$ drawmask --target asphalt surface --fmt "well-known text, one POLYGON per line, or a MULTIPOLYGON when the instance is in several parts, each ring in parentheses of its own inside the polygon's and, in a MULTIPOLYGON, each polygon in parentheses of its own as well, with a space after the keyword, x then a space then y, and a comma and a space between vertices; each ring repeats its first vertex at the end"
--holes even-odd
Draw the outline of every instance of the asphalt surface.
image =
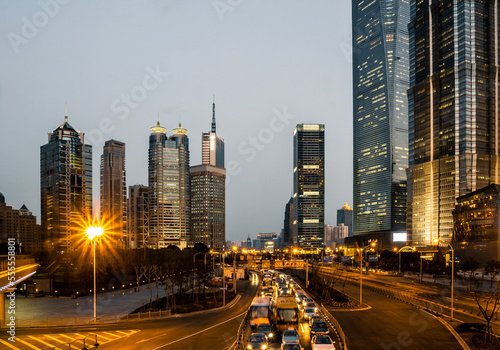
MULTIPOLYGON (((364 349, 422 349, 426 350, 433 349, 448 349, 459 350, 463 348, 444 325, 431 315, 407 304, 387 297, 377 293, 365 290, 363 294, 363 302, 366 310, 340 311, 329 309, 330 313, 337 319, 346 335, 349 350, 364 349)), ((359 288, 351 285, 345 285, 345 293, 358 300, 359 296, 359 288)))
POLYGON ((8 336, 4 330, 0 335, 0 349, 42 349, 44 344, 39 341, 48 342, 47 335, 54 339, 49 343, 53 346, 57 345, 55 339, 70 341, 67 336, 72 337, 76 334, 84 336, 89 333, 96 333, 100 344, 99 348, 104 350, 113 349, 128 350, 145 349, 162 349, 175 350, 198 349, 227 349, 232 345, 236 338, 237 331, 250 304, 257 291, 259 284, 258 280, 240 281, 238 287, 242 297, 234 307, 222 310, 207 311, 159 320, 144 321, 115 324, 103 324, 91 326, 73 327, 29 328, 16 330, 16 343, 8 343, 8 336), (113 337, 120 331, 121 337, 113 337))

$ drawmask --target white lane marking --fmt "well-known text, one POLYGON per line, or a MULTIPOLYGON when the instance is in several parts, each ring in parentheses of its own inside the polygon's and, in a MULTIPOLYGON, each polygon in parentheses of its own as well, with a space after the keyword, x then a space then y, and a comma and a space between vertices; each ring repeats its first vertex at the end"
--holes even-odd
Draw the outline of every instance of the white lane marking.
POLYGON ((152 340, 153 339, 163 336, 164 336, 168 333, 164 333, 164 334, 159 335, 151 338, 145 339, 140 340, 135 343, 136 344, 152 340))
POLYGON ((246 313, 246 311, 232 318, 220 323, 205 329, 192 334, 163 345, 160 346, 153 349, 151 350, 157 350, 165 347, 175 343, 186 339, 204 332, 211 329, 219 326, 235 319, 239 317, 240 317, 246 313))

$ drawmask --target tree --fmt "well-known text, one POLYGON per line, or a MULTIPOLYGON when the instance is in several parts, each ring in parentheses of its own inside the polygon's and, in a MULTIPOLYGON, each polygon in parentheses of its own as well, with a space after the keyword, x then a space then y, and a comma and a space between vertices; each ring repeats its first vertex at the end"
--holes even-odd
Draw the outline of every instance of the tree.
POLYGON ((480 311, 484 318, 487 324, 487 328, 486 330, 485 337, 489 342, 492 338, 492 334, 493 332, 490 323, 500 307, 499 299, 500 297, 500 285, 497 285, 497 289, 493 292, 480 291, 476 288, 474 295, 475 299, 480 311), (480 302, 481 296, 485 301, 484 307, 480 302))
POLYGON ((494 286, 493 285, 493 282, 496 276, 500 274, 500 261, 496 260, 490 260, 485 267, 485 274, 490 275, 490 287, 494 286))
POLYGON ((195 243, 193 248, 198 252, 205 253, 209 252, 209 248, 203 243, 195 243))

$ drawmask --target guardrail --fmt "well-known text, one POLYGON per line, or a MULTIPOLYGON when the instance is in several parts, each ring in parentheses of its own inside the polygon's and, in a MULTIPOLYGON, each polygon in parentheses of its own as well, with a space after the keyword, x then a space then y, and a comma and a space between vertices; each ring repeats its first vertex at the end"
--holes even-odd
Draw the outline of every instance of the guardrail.
POLYGON ((248 312, 246 312, 243 320, 240 324, 236 337, 235 341, 229 349, 230 350, 242 350, 244 349, 243 338, 247 328, 248 324, 248 320, 247 318, 248 312))
POLYGON ((323 315, 323 319, 328 320, 326 321, 330 323, 330 326, 334 329, 337 334, 338 338, 340 338, 342 344, 341 345, 341 349, 346 350, 348 350, 347 345, 346 337, 339 323, 338 322, 326 309, 323 304, 319 304, 321 305, 321 312, 323 315), (326 316, 327 311, 330 317, 326 317, 327 315, 326 316))

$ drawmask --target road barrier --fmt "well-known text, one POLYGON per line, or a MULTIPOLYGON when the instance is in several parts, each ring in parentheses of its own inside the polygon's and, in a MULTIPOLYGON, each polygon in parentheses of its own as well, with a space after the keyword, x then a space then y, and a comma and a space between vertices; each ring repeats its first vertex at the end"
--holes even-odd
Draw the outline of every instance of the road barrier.
POLYGON ((323 304, 321 304, 321 312, 324 320, 326 320, 335 331, 338 337, 341 341, 341 349, 346 350, 348 350, 347 345, 346 337, 340 325, 336 319, 327 311, 323 304))

